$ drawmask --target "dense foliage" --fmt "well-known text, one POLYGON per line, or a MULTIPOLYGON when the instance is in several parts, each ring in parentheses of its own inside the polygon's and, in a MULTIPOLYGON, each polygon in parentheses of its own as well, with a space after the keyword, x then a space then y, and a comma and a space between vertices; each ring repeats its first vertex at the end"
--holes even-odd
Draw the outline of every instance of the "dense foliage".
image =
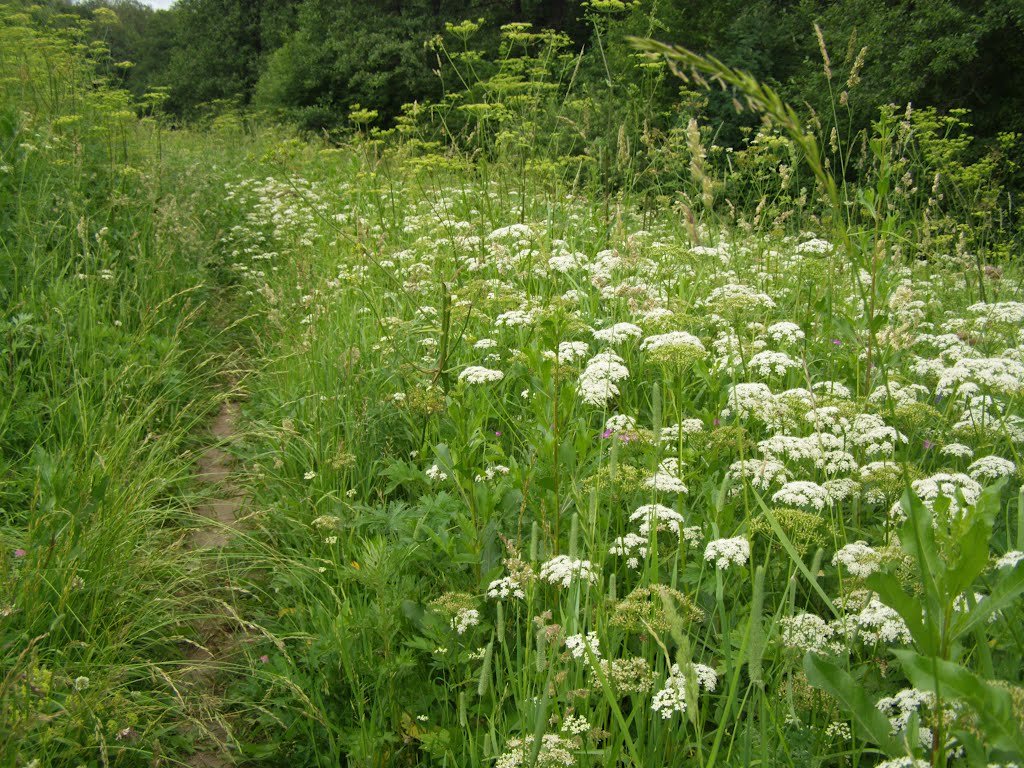
MULTIPOLYGON (((115 61, 133 60, 140 68, 129 77, 132 88, 169 87, 175 111, 188 115, 216 99, 283 109, 295 118, 333 126, 341 125, 352 105, 358 103, 392 120, 404 103, 436 98, 442 90, 433 73, 438 61, 426 44, 450 22, 481 19, 493 44, 501 24, 522 22, 568 35, 573 52, 583 51, 587 81, 604 77, 607 60, 597 35, 602 24, 612 39, 626 31, 649 31, 664 41, 715 54, 727 64, 740 65, 764 81, 777 83, 791 102, 826 110, 812 25, 819 23, 831 48, 845 53, 850 62, 864 45, 868 49, 862 76, 869 106, 889 103, 969 109, 983 137, 1024 128, 1024 99, 1011 76, 1024 62, 1024 8, 1014 0, 939 0, 935 2, 827 2, 648 0, 638 2, 555 0, 179 0, 170 11, 155 12, 135 0, 90 0, 70 9, 83 15, 102 5, 112 8, 121 19, 120 29, 104 29, 99 35, 110 43, 115 61)), ((733 120, 724 100, 714 106, 715 122, 733 120)), ((652 111, 652 116, 666 107, 674 94, 668 88, 652 111)), ((873 116, 863 109, 855 118, 862 126, 873 116)))

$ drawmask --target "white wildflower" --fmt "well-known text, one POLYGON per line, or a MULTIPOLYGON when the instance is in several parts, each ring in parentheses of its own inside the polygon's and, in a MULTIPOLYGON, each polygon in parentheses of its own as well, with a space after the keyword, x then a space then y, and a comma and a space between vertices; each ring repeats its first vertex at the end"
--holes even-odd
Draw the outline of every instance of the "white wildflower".
POLYGON ((706 561, 715 563, 717 568, 724 569, 734 564, 740 566, 745 565, 750 556, 750 545, 748 540, 743 537, 717 539, 710 541, 705 548, 704 557, 706 561))

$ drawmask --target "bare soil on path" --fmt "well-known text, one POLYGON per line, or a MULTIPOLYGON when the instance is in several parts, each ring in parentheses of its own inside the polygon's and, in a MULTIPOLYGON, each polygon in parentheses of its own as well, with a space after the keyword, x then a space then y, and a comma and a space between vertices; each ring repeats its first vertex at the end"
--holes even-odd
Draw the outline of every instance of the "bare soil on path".
MULTIPOLYGON (((187 764, 193 768, 223 768, 237 763, 231 752, 231 726, 221 711, 221 673, 237 646, 239 625, 238 616, 224 600, 215 600, 210 607, 211 615, 196 622, 195 629, 199 641, 186 649, 186 658, 190 666, 186 675, 199 709, 199 717, 203 730, 200 740, 201 748, 187 759, 187 764)), ((209 497, 196 511, 197 515, 208 520, 208 524, 196 528, 190 535, 187 546, 194 550, 218 550, 227 546, 239 522, 245 497, 232 480, 233 458, 221 447, 235 436, 238 411, 237 403, 225 402, 210 426, 211 444, 198 459, 197 479, 208 487, 209 497)), ((229 592, 230 583, 213 584, 213 588, 222 587, 229 592)))

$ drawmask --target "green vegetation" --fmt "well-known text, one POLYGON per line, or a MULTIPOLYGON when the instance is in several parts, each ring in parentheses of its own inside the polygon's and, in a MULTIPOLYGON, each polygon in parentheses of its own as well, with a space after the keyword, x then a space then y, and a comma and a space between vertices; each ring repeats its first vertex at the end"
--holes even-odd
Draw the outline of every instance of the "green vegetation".
POLYGON ((994 72, 1014 61, 1020 17, 1009 4, 806 4, 570 3, 247 3, 183 0, 169 13, 122 4, 0 4, 0 691, 0 764, 15 766, 692 766, 1011 766, 1024 762, 1024 649, 1019 631, 1024 585, 1024 295, 1016 208, 1019 94, 1001 94, 994 72), (232 488, 196 477, 211 421, 226 401, 242 413, 226 443, 237 464, 232 488), (195 533, 211 528, 203 503, 244 494, 225 546, 204 549, 195 533))

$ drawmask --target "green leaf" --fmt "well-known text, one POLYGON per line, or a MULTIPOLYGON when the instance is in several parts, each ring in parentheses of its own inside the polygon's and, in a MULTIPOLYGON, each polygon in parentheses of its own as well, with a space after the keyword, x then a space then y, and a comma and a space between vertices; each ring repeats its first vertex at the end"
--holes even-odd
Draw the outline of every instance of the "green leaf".
POLYGON ((890 722, 876 707, 874 702, 869 699, 863 688, 849 673, 828 661, 812 653, 807 653, 804 658, 803 666, 809 682, 814 686, 832 695, 854 719, 860 728, 882 751, 891 756, 901 755, 903 751, 893 735, 890 722))
POLYGON ((893 575, 879 572, 868 576, 865 586, 877 593, 882 602, 897 612, 906 624, 916 645, 920 650, 931 653, 936 652, 938 645, 937 628, 931 622, 924 622, 923 607, 919 599, 908 594, 893 575))
POLYGON ((992 591, 985 599, 979 601, 956 626, 956 638, 982 625, 993 614, 1004 609, 1017 599, 1024 590, 1024 568, 1019 565, 1000 579, 992 591))
POLYGON ((1000 508, 1000 496, 1006 479, 985 489, 978 501, 966 514, 968 529, 958 540, 958 550, 956 559, 946 576, 945 590, 948 596, 958 596, 969 588, 988 565, 989 555, 989 543, 995 518, 1000 508))
POLYGON ((909 487, 905 490, 900 504, 908 517, 901 529, 901 543, 904 549, 915 558, 924 590, 926 613, 934 622, 945 615, 944 608, 946 601, 942 586, 946 570, 945 564, 939 556, 936 544, 932 514, 909 487))
POLYGON ((1001 749, 1012 751, 1017 757, 1024 756, 1024 733, 1014 713, 1010 691, 989 683, 959 664, 933 657, 925 657, 911 650, 894 649, 893 653, 899 660, 905 673, 916 688, 932 692, 944 699, 954 697, 968 704, 979 718, 979 723, 989 745, 1001 749))

